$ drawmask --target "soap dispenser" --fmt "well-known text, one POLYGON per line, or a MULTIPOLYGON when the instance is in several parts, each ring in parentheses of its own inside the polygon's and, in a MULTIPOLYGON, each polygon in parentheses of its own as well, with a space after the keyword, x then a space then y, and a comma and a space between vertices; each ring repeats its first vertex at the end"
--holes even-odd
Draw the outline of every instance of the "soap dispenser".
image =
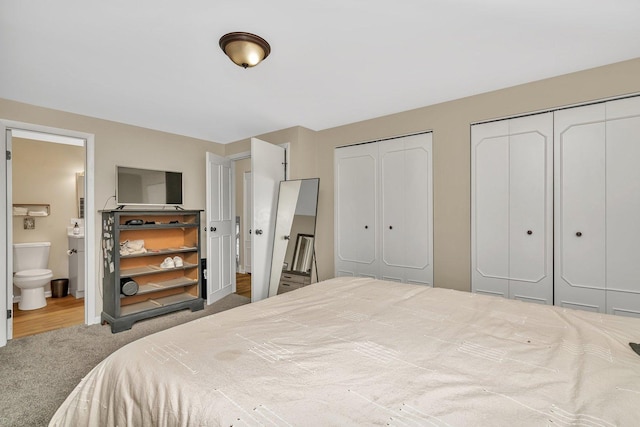
POLYGON ((80 233, 80 228, 77 222, 75 222, 73 229, 73 234, 75 235, 79 235, 80 233))

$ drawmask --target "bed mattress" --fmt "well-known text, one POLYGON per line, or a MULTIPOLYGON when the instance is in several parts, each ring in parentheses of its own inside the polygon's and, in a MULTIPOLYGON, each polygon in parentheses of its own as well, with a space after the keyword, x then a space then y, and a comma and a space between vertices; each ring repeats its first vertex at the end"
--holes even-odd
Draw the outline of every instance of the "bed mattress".
POLYGON ((381 425, 403 426, 408 425, 451 426, 485 425, 638 426, 640 411, 640 357, 630 349, 628 342, 640 340, 640 319, 578 311, 456 291, 361 278, 336 278, 200 319, 149 336, 125 346, 96 366, 68 397, 51 420, 51 426, 98 425, 102 426, 381 425))

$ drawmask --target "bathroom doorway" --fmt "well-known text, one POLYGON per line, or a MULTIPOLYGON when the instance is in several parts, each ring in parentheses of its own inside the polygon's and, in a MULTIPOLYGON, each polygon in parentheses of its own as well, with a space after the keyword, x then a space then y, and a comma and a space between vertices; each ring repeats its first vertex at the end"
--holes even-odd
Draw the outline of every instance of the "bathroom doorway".
POLYGON ((15 131, 12 135, 12 194, 13 244, 40 242, 50 242, 48 261, 46 265, 38 266, 52 271, 52 285, 44 285, 46 306, 35 309, 23 309, 19 302, 23 302, 22 290, 13 283, 13 337, 18 338, 60 328, 84 323, 84 281, 77 281, 78 262, 76 258, 85 251, 78 251, 76 245, 84 239, 84 214, 81 209, 84 198, 83 186, 79 186, 76 177, 84 177, 85 155, 84 140, 43 137, 38 133, 15 131), (78 224, 78 234, 73 234, 74 224, 78 224), (75 252, 68 252, 72 247, 76 247, 75 252), (73 263, 76 272, 70 271, 73 263))
POLYGON ((90 324, 97 323, 95 312, 95 282, 93 222, 95 217, 93 213, 93 135, 27 124, 0 121, 5 129, 5 143, 7 150, 7 163, 3 171, 7 178, 6 185, 1 191, 5 193, 2 219, 6 226, 6 239, 2 243, 5 262, 2 267, 7 286, 1 290, 0 299, 6 306, 8 318, 0 323, 0 347, 9 339, 83 323, 90 324), (29 310, 20 310, 16 304, 20 299, 20 290, 13 285, 13 243, 46 242, 51 243, 47 269, 51 270, 55 286, 45 285, 46 307, 29 310))

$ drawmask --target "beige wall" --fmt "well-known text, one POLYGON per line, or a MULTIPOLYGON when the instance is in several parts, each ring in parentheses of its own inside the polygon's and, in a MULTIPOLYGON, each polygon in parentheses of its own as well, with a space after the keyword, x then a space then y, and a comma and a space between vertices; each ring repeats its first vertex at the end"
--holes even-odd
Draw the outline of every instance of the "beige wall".
MULTIPOLYGON (((13 243, 46 241, 51 243, 48 268, 52 270, 54 278, 68 278, 68 257, 66 252, 68 248, 67 231, 71 218, 77 218, 76 187, 76 173, 84 171, 84 148, 82 147, 17 138, 12 138, 12 182, 14 203, 50 204, 50 215, 46 217, 35 217, 35 229, 24 229, 24 216, 13 216, 13 243)), ((14 287, 14 295, 19 295, 19 289, 14 287)))
MULTIPOLYGON (((183 172, 184 194, 184 207, 190 209, 205 209, 205 153, 209 151, 220 155, 224 154, 224 146, 211 142, 152 130, 129 125, 35 106, 4 99, 0 99, 0 119, 22 122, 88 133, 95 135, 95 183, 94 194, 96 210, 114 208, 115 182, 115 165, 123 165, 183 172)), ((100 262, 96 260, 96 278, 86 286, 101 286, 100 278, 100 262)), ((96 312, 99 316, 102 309, 101 289, 97 294, 96 312)), ((96 242, 100 242, 100 219, 98 214, 95 225, 96 233, 96 242)), ((203 256, 206 247, 202 244, 203 256)), ((96 247, 96 255, 101 254, 96 247)))

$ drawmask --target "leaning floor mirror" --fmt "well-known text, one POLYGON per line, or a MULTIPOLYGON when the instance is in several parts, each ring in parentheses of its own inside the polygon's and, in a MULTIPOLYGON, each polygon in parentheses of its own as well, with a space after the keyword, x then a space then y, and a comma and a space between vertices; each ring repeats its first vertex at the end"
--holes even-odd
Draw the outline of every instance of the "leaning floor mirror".
POLYGON ((319 178, 284 181, 280 183, 276 216, 273 253, 269 286, 269 297, 311 283, 312 269, 314 258, 314 249, 319 182, 319 178))

